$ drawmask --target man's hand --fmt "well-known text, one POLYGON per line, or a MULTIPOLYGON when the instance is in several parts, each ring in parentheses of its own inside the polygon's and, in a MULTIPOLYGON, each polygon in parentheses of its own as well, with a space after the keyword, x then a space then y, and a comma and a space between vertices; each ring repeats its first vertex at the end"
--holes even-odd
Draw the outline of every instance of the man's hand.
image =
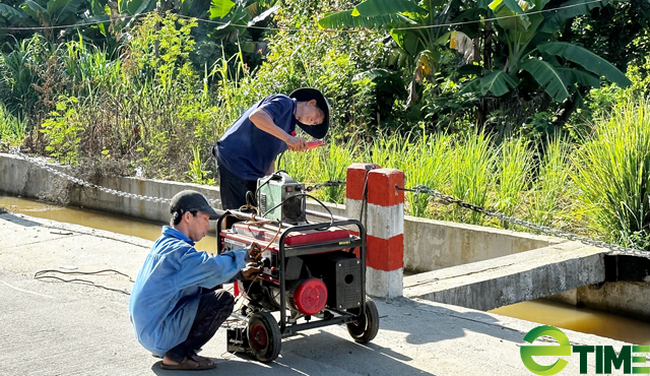
POLYGON ((246 261, 247 263, 252 262, 256 262, 256 261, 259 257, 261 253, 261 247, 255 242, 254 242, 250 244, 250 245, 247 249, 247 254, 246 261))
POLYGON ((289 150, 296 151, 302 151, 307 149, 307 142, 304 138, 300 137, 289 136, 289 137, 286 141, 289 150))
POLYGON ((248 262, 242 271, 242 276, 247 280, 251 280, 253 279, 262 271, 263 267, 259 265, 255 262, 248 262))

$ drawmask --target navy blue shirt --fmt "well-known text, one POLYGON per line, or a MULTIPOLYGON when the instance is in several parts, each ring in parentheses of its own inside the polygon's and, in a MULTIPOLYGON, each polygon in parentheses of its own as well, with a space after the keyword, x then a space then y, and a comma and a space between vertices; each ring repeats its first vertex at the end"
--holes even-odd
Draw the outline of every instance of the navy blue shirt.
POLYGON ((247 180, 256 180, 266 175, 276 157, 288 148, 286 143, 278 138, 256 127, 248 118, 258 108, 264 109, 271 117, 276 125, 289 134, 294 132, 297 122, 295 117, 297 105, 296 100, 281 94, 276 94, 267 97, 257 103, 250 108, 231 126, 217 143, 215 147, 215 155, 220 165, 242 179, 247 180))

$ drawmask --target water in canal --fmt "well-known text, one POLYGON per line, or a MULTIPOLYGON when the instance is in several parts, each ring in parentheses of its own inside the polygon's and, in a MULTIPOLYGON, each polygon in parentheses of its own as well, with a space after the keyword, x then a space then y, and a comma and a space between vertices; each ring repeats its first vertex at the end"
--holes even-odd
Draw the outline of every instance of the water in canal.
MULTIPOLYGON (((12 197, 0 196, 0 208, 4 208, 10 212, 23 214, 35 217, 49 219, 61 222, 71 223, 130 236, 134 236, 154 241, 161 235, 162 224, 158 224, 95 211, 85 210, 69 207, 64 207, 26 199, 12 197)), ((195 248, 212 253, 216 253, 216 236, 208 235, 196 244, 195 248)))
MULTIPOLYGON (((521 319, 611 338, 642 345, 650 345, 650 323, 605 313, 542 300, 534 300, 494 309, 489 312, 521 319)), ((35 201, 18 198, 0 196, 0 207, 14 213, 20 213, 31 216, 76 224, 126 235, 139 237, 153 241, 160 236, 161 225, 104 213, 67 207, 63 207, 35 201)), ((212 253, 216 252, 216 240, 214 236, 207 236, 196 244, 196 248, 212 253)))

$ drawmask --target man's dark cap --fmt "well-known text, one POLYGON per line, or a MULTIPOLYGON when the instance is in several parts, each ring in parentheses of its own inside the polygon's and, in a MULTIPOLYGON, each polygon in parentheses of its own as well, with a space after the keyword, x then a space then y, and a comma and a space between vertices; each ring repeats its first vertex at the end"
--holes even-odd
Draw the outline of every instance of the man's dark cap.
POLYGON ((209 215, 211 219, 217 219, 220 217, 210 205, 206 198, 199 192, 191 190, 185 190, 176 194, 171 200, 170 209, 170 213, 178 212, 182 215, 186 212, 195 211, 199 211, 209 215))
POLYGON ((293 91, 288 97, 294 98, 298 101, 303 102, 309 101, 315 99, 318 107, 324 112, 324 119, 321 124, 313 125, 306 125, 300 122, 297 123, 303 130, 314 138, 321 139, 326 136, 329 126, 330 107, 326 99, 319 90, 311 88, 300 88, 293 91))

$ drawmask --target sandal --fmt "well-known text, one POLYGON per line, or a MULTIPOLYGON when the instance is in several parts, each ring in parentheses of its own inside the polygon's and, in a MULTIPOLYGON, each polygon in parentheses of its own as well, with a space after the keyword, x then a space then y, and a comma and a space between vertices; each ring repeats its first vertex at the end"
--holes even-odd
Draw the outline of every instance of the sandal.
POLYGON ((212 369, 216 368, 216 364, 213 360, 209 358, 201 357, 195 355, 190 357, 185 357, 182 362, 176 365, 170 365, 161 363, 161 368, 167 370, 205 370, 212 369))
MULTIPOLYGON (((154 353, 151 353, 152 357, 160 359, 164 358, 154 353)), ((203 348, 197 348, 199 349, 194 350, 194 355, 197 355, 198 357, 197 353, 203 350, 201 349, 203 348)), ((206 357, 205 359, 207 359, 206 357)))

